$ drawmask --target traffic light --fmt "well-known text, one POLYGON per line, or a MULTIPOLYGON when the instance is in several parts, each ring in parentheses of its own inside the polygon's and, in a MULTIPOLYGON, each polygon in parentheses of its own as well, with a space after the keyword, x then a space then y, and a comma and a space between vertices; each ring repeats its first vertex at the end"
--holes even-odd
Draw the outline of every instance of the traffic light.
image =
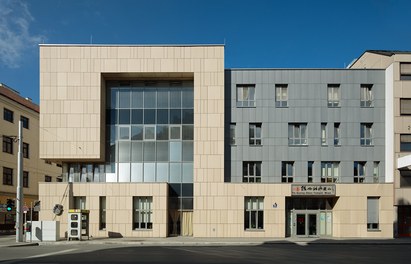
POLYGON ((13 199, 7 199, 7 211, 10 212, 12 211, 15 205, 14 203, 15 203, 13 199))

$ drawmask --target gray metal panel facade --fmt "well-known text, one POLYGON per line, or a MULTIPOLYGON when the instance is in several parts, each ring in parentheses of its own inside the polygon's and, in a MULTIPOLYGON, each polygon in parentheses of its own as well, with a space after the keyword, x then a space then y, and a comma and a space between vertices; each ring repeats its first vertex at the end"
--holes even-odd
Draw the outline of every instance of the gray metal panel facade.
POLYGON ((230 142, 226 139, 225 154, 225 182, 243 182, 242 161, 262 161, 261 182, 272 183, 281 183, 281 161, 294 161, 293 182, 307 182, 307 161, 314 161, 313 174, 313 182, 321 182, 321 161, 339 161, 339 183, 353 183, 354 161, 366 162, 365 183, 373 183, 373 162, 379 162, 379 182, 385 182, 384 168, 385 108, 385 76, 383 70, 318 69, 233 69, 225 71, 225 112, 226 135, 228 139, 230 123, 236 123, 236 145, 230 147, 230 142), (288 123, 307 123, 308 142, 307 146, 288 146, 288 123), (255 107, 236 107, 236 86, 243 84, 255 84, 255 107), (288 84, 288 108, 278 108, 275 104, 275 84, 288 84), (340 84, 340 107, 330 108, 327 104, 327 84, 340 84), (249 123, 262 123, 262 146, 249 146, 249 123), (373 107, 367 108, 360 107, 360 84, 372 84, 373 107), (373 146, 360 146, 360 123, 373 123, 372 130, 373 146), (333 135, 334 123, 340 123, 341 146, 333 146, 333 135), (327 146, 321 145, 321 123, 327 123, 327 146))

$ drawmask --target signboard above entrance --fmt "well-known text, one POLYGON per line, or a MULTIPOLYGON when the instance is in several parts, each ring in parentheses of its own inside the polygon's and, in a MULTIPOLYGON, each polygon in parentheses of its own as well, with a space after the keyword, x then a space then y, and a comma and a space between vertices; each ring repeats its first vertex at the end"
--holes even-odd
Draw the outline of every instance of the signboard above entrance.
POLYGON ((336 194, 336 188, 335 184, 292 184, 291 187, 291 195, 294 196, 335 196, 336 194))

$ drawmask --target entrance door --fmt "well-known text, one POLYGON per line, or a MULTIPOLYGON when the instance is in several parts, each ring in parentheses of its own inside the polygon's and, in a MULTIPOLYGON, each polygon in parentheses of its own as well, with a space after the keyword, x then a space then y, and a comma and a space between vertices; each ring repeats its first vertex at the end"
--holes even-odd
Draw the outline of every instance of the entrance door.
POLYGON ((294 213, 293 222, 294 230, 293 234, 296 236, 309 237, 315 237, 319 236, 319 232, 318 227, 319 227, 318 222, 320 211, 306 210, 295 210, 294 213))
POLYGON ((296 214, 296 233, 297 236, 306 236, 306 214, 296 214))
POLYGON ((399 206, 398 209, 398 236, 401 237, 411 237, 411 206, 399 206))

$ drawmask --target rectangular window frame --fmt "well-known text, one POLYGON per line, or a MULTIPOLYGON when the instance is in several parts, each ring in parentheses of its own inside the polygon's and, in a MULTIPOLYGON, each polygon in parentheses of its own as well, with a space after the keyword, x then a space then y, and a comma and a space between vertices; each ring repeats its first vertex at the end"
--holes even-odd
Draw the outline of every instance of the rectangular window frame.
POLYGON ((44 181, 47 182, 52 182, 52 177, 47 175, 45 175, 44 181))
POLYGON ((366 162, 364 161, 354 161, 353 165, 354 163, 353 170, 354 168, 353 175, 353 182, 356 183, 363 183, 365 182, 366 168, 366 162))
POLYGON ((411 80, 411 62, 400 62, 400 80, 403 81, 407 81, 411 80))
POLYGON ((11 123, 14 123, 14 112, 6 108, 4 108, 3 118, 6 122, 7 121, 11 123))
POLYGON ((321 182, 324 183, 337 183, 339 182, 339 178, 340 172, 339 173, 340 166, 340 162, 326 161, 322 161, 321 164, 321 182))
POLYGON ((411 152, 411 134, 400 134, 400 152, 411 152))
POLYGON ((367 197, 367 231, 379 231, 379 206, 380 202, 379 201, 380 197, 367 197))
POLYGON ((341 96, 340 91, 340 84, 328 84, 327 89, 327 100, 328 104, 327 104, 329 108, 336 108, 340 107, 341 96))
POLYGON ((288 107, 288 85, 286 84, 276 84, 275 87, 275 106, 278 108, 284 108, 288 107))
POLYGON ((308 145, 308 140, 307 123, 289 123, 288 126, 288 142, 290 146, 304 146, 308 145))
POLYGON ((30 145, 27 143, 23 142, 23 151, 22 149, 23 158, 29 159, 30 157, 30 145))
POLYGON ((340 123, 334 123, 334 146, 341 146, 340 131, 340 123))
POLYGON ((375 183, 379 183, 380 171, 380 162, 378 161, 374 161, 373 164, 373 182, 375 183))
POLYGON ((261 172, 262 162, 260 161, 243 161, 243 182, 248 183, 260 183, 261 181, 261 172))
POLYGON ((29 129, 29 118, 26 117, 22 115, 20 117, 20 121, 22 121, 22 127, 28 129, 29 129))
POLYGON ((231 123, 230 126, 230 134, 229 132, 230 138, 229 137, 230 142, 230 145, 236 145, 236 123, 231 123))
POLYGON ((314 165, 314 161, 308 161, 307 164, 307 181, 308 183, 312 183, 313 181, 314 165))
POLYGON ((106 201, 106 196, 100 196, 99 199, 99 230, 106 230, 106 205, 107 199, 106 201))
POLYGON ((372 90, 373 85, 371 84, 361 84, 360 89, 360 107, 364 108, 368 108, 373 107, 373 99, 374 101, 373 94, 373 88, 372 90))
POLYGON ((256 106, 255 97, 255 84, 237 84, 236 87, 236 106, 239 107, 254 107, 256 106))
POLYGON ((152 210, 153 204, 153 197, 151 196, 133 196, 133 230, 152 230, 153 228, 153 208, 152 210))
POLYGON ((3 134, 3 151, 4 153, 13 154, 13 144, 14 142, 12 137, 4 136, 3 134))
POLYGON ((327 123, 321 123, 321 144, 322 146, 326 146, 328 145, 327 138, 328 137, 327 134, 327 123))
POLYGON ((360 126, 360 145, 363 146, 373 146, 373 123, 361 123, 360 126))
POLYGON ((23 187, 25 188, 29 188, 29 172, 25 171, 23 171, 23 187))
POLYGON ((282 174, 282 183, 291 183, 293 182, 294 168, 294 161, 282 161, 281 172, 282 170, 281 176, 282 174))
POLYGON ((259 196, 251 197, 248 196, 244 197, 244 230, 248 231, 249 230, 264 230, 264 198, 263 196, 259 196))
POLYGON ((400 115, 404 116, 408 116, 411 115, 411 98, 400 98, 400 115))
POLYGON ((13 169, 11 168, 3 167, 3 185, 6 185, 13 186, 13 169))
POLYGON ((250 123, 249 126, 249 145, 252 146, 261 146, 262 144, 262 123, 250 123))

